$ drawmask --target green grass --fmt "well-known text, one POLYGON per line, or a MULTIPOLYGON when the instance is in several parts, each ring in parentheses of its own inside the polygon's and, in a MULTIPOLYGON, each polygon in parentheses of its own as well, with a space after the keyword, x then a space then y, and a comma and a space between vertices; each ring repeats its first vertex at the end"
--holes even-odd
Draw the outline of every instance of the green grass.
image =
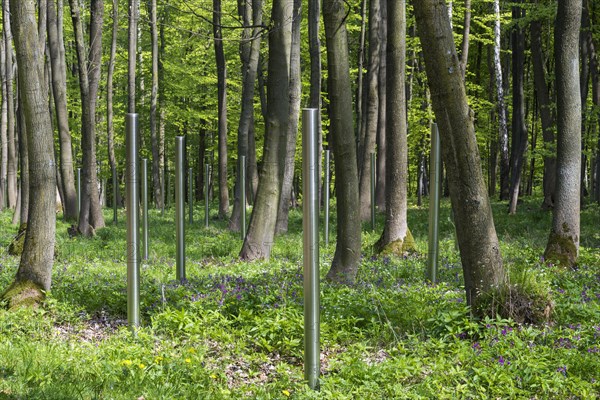
MULTIPOLYGON (((448 203, 442 204, 439 285, 424 284, 427 244, 427 209, 412 207, 409 211, 409 224, 421 254, 403 258, 373 257, 371 248, 384 224, 380 214, 376 233, 365 224, 363 256, 356 286, 342 287, 321 283, 321 390, 313 393, 303 382, 303 306, 301 216, 298 210, 292 212, 289 233, 277 239, 270 261, 246 263, 236 259, 241 243, 238 234, 227 232, 225 223, 212 218, 210 229, 203 228, 203 208, 197 208, 194 226, 187 228, 187 282, 183 286, 175 281, 173 211, 162 218, 157 210, 150 213, 150 260, 141 267, 141 303, 142 325, 135 338, 126 326, 126 267, 125 216, 121 211, 118 225, 111 225, 112 211, 106 210, 108 226, 91 239, 69 238, 64 223, 59 222, 52 291, 44 308, 34 310, 0 311, 0 399, 260 399, 549 398, 600 398, 600 234, 596 228, 600 209, 592 204, 582 211, 580 268, 567 271, 543 264, 540 258, 550 229, 551 215, 539 210, 540 199, 526 199, 515 216, 506 215, 506 204, 494 204, 495 220, 505 262, 513 280, 540 290, 549 290, 556 307, 551 325, 525 326, 501 318, 473 321, 464 302, 460 261, 455 245, 448 203)), ((5 251, 17 228, 10 225, 11 214, 0 213, 0 287, 8 286, 20 261, 5 251)), ((324 279, 335 249, 335 233, 333 225, 329 248, 321 248, 321 272, 324 279)))

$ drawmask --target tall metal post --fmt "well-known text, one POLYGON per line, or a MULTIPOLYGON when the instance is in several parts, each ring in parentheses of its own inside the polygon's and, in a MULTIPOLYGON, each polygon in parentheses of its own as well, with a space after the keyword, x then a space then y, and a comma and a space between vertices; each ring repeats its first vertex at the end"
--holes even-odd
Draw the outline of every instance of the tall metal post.
POLYGON ((193 169, 189 167, 188 172, 188 195, 189 217, 189 224, 192 225, 193 223, 193 169))
POLYGON ((149 249, 148 240, 148 187, 147 160, 145 157, 142 161, 142 204, 143 208, 142 215, 143 246, 143 260, 148 260, 148 247, 149 249))
POLYGON ((210 164, 206 163, 205 166, 205 227, 208 228, 209 226, 209 199, 210 201, 209 194, 209 190, 210 186, 209 182, 210 174, 210 164))
POLYGON ((305 335, 304 344, 304 375, 311 389, 318 389, 319 385, 320 359, 320 286, 319 261, 319 241, 318 216, 319 212, 318 193, 318 162, 318 118, 317 109, 303 109, 303 223, 304 304, 304 331, 305 335))
POLYGON ((375 186, 376 178, 375 180, 376 168, 376 157, 375 153, 371 153, 370 162, 370 184, 371 216, 371 220, 372 230, 375 230, 376 217, 375 202, 375 186))
POLYGON ((439 253, 438 233, 439 229, 439 214, 441 170, 441 155, 439 133, 437 124, 433 122, 431 130, 430 176, 429 213, 428 265, 426 278, 433 283, 437 282, 438 259, 439 253))
POLYGON ((324 182, 323 192, 324 198, 324 226, 325 246, 329 246, 329 210, 330 202, 329 198, 330 176, 330 150, 325 150, 324 182))
POLYGON ((127 224, 127 307, 128 323, 131 328, 135 330, 139 325, 139 288, 140 284, 139 249, 139 218, 138 155, 138 114, 128 113, 126 117, 126 198, 127 224))
POLYGON ((112 167, 112 176, 113 192, 113 196, 112 200, 113 204, 113 224, 115 224, 118 222, 117 209, 117 201, 118 185, 116 167, 112 167))
POLYGON ((184 178, 185 170, 184 166, 185 160, 185 136, 176 136, 176 154, 175 177, 175 206, 176 210, 175 214, 176 234, 176 279, 180 281, 185 281, 185 226, 185 198, 184 194, 185 182, 184 178))
POLYGON ((78 216, 79 216, 81 208, 81 168, 77 168, 77 212, 78 216))
POLYGON ((246 156, 241 155, 240 160, 240 196, 241 218, 241 225, 240 229, 241 235, 241 239, 244 240, 246 233, 246 156))

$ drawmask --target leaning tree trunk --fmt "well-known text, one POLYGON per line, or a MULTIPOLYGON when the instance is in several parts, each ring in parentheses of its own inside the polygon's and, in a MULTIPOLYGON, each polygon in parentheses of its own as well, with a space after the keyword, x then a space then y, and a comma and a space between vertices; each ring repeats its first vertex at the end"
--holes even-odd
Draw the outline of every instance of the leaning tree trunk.
POLYGON ((221 0, 213 0, 213 23, 214 45, 216 60, 218 87, 218 166, 219 188, 219 218, 226 218, 229 212, 229 195, 227 183, 227 110, 226 66, 223 44, 221 21, 221 0))
POLYGON ((5 69, 4 100, 7 105, 7 133, 8 149, 7 182, 7 191, 8 207, 14 209, 17 204, 17 159, 15 133, 15 124, 14 91, 13 59, 11 23, 10 10, 9 12, 10 0, 3 0, 3 37, 5 44, 6 57, 5 62, 5 69))
POLYGON ((494 62, 496 82, 497 98, 499 138, 498 143, 500 155, 500 199, 504 200, 508 198, 509 186, 509 172, 510 168, 508 150, 508 135, 506 109, 504 95, 503 79, 501 59, 501 37, 500 14, 500 9, 499 0, 494 0, 494 11, 495 15, 494 26, 494 62))
POLYGON ((293 0, 274 0, 273 4, 272 19, 273 26, 269 34, 269 52, 267 98, 268 98, 264 152, 257 194, 247 234, 239 256, 243 259, 251 260, 269 257, 273 241, 282 181, 285 150, 289 119, 289 82, 291 39, 291 22, 293 7, 293 0))
POLYGON ((52 82, 52 90, 56 114, 56 119, 59 136, 59 141, 61 184, 64 216, 65 221, 75 221, 77 217, 77 196, 75 188, 75 180, 73 168, 72 145, 68 119, 67 100, 66 66, 63 33, 63 0, 58 0, 57 8, 54 0, 48 0, 47 6, 48 10, 47 15, 48 23, 47 23, 52 82))
POLYGON ((463 32, 463 36, 461 48, 461 58, 460 63, 462 76, 466 83, 466 74, 468 63, 468 59, 470 38, 471 12, 471 0, 465 0, 464 6, 465 8, 464 21, 463 32))
POLYGON ((43 63, 42 55, 32 43, 39 43, 36 28, 35 0, 22 0, 12 2, 11 9, 15 29, 14 33, 15 47, 19 68, 19 74, 22 78, 22 104, 24 108, 26 130, 29 144, 30 181, 31 197, 36 200, 30 203, 29 214, 29 222, 21 259, 14 283, 4 292, 3 297, 9 301, 9 306, 32 305, 42 300, 45 292, 50 289, 55 237, 55 194, 56 189, 54 151, 54 144, 45 85, 43 85, 43 63))
POLYGON ((335 252, 331 267, 327 275, 327 279, 335 282, 349 284, 355 281, 361 254, 361 223, 359 207, 358 180, 357 160, 352 113, 352 97, 349 70, 348 43, 345 20, 346 12, 343 0, 323 0, 323 18, 325 30, 328 66, 328 94, 330 101, 330 118, 331 124, 330 131, 333 137, 333 150, 335 158, 336 193, 337 203, 337 240, 335 252))
MULTIPOLYGON (((117 175, 117 165, 114 147, 114 122, 113 99, 113 81, 116 55, 117 45, 118 23, 118 0, 113 0, 112 19, 113 23, 112 28, 112 34, 111 47, 108 65, 107 76, 107 140, 108 158, 111 174, 117 175)), ((120 195, 119 186, 117 182, 116 188, 114 188, 116 195, 113 199, 113 206, 114 202, 120 205, 120 195)))
POLYGON ((387 115, 386 134, 386 147, 388 164, 386 171, 386 220, 384 230, 375 247, 377 252, 382 253, 402 254, 408 251, 414 250, 414 242, 408 228, 407 215, 408 152, 405 83, 406 27, 405 0, 386 0, 387 4, 387 33, 388 37, 387 46, 387 100, 386 109, 395 110, 387 115))
POLYGON ((443 156, 447 171, 453 212, 455 217, 456 231, 463 269, 467 302, 471 305, 476 313, 481 312, 480 307, 486 294, 503 286, 506 280, 491 208, 483 176, 474 126, 465 91, 446 7, 444 0, 419 0, 413 2, 419 35, 422 44, 433 107, 439 127, 443 156))
POLYGON ((558 263, 567 267, 574 267, 577 261, 579 246, 580 224, 581 124, 581 105, 579 71, 579 52, 578 39, 581 20, 581 0, 564 0, 559 2, 555 31, 556 80, 557 106, 557 164, 556 199, 553 211, 553 223, 544 255, 547 261, 558 263))

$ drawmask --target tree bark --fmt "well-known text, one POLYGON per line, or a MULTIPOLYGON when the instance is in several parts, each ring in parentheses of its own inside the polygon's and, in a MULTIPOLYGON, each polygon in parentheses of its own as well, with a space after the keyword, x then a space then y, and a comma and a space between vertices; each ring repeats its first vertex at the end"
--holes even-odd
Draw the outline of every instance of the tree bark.
POLYGON ((21 79, 25 120, 25 130, 29 136, 29 161, 31 169, 30 185, 32 200, 29 210, 29 222, 20 263, 14 282, 2 296, 9 300, 9 306, 30 305, 43 300, 44 292, 50 290, 54 250, 55 232, 55 196, 56 190, 53 134, 48 109, 48 100, 45 94, 46 88, 43 84, 42 55, 37 51, 32 51, 31 43, 38 43, 39 38, 36 29, 35 0, 13 1, 10 8, 15 22, 14 27, 15 46, 21 79))
POLYGON ((500 15, 500 9, 499 0, 494 0, 494 11, 495 15, 494 26, 494 60, 496 83, 498 110, 498 121, 499 137, 498 142, 500 157, 500 199, 504 200, 508 199, 509 187, 509 170, 510 172, 508 145, 507 114, 505 103, 501 57, 501 38, 500 15))
MULTIPOLYGON (((381 41, 378 92, 379 99, 377 132, 376 143, 377 151, 376 168, 375 207, 382 212, 386 210, 386 167, 388 163, 387 159, 386 142, 387 109, 386 105, 387 89, 387 20, 387 1, 381 0, 381 16, 380 32, 381 41)), ((400 112, 400 111, 393 109, 393 112, 400 112)))
POLYGON ((140 0, 129 0, 129 16, 128 39, 128 113, 136 113, 136 65, 137 45, 138 13, 137 11, 139 7, 138 2, 140 0))
POLYGON ((413 2, 419 35, 422 44, 433 107, 439 127, 443 156, 447 171, 453 212, 455 217, 456 231, 463 269, 467 302, 472 306, 475 313, 481 312, 480 307, 486 294, 504 285, 505 281, 505 274, 494 224, 492 212, 483 177, 473 121, 468 104, 452 33, 444 0, 422 0, 413 2))
POLYGON ((356 128, 360 131, 356 133, 357 149, 358 149, 364 133, 363 127, 364 117, 364 96, 363 92, 364 86, 364 67, 366 35, 367 5, 367 0, 362 0, 361 5, 361 22, 360 39, 358 53, 358 74, 357 78, 356 113, 357 117, 356 128))
POLYGON ((289 120, 289 86, 291 38, 291 24, 293 5, 292 0, 274 0, 272 11, 272 28, 269 34, 269 51, 267 97, 267 111, 266 128, 263 161, 256 198, 247 234, 239 256, 243 259, 248 260, 269 258, 273 242, 282 182, 285 151, 289 120))
POLYGON ((154 197, 154 203, 156 208, 162 208, 163 199, 162 188, 160 177, 160 162, 158 130, 158 116, 157 112, 159 83, 158 70, 158 56, 159 58, 157 19, 157 0, 150 0, 148 6, 150 13, 150 24, 152 47, 152 83, 151 94, 150 117, 151 144, 152 150, 152 177, 154 197))
MULTIPOLYGON (((19 193, 18 200, 19 204, 15 211, 12 221, 13 225, 20 224, 26 224, 28 220, 29 194, 29 172, 28 151, 24 110, 21 98, 22 94, 22 77, 18 73, 17 80, 17 108, 16 112, 17 118, 17 134, 19 142, 18 151, 19 155, 20 171, 19 193)), ((43 86, 47 86, 42 82, 43 86)))
POLYGON ((3 0, 3 36, 5 44, 6 57, 5 62, 5 75, 4 100, 7 104, 7 132, 8 154, 7 177, 7 187, 8 207, 14 209, 17 204, 17 161, 15 133, 14 84, 13 65, 13 54, 10 10, 9 12, 10 0, 3 0))
POLYGON ((361 223, 359 206, 357 158, 352 113, 352 97, 349 70, 348 41, 345 21, 346 13, 343 0, 323 0, 323 18, 325 30, 328 66, 328 94, 330 102, 330 131, 332 135, 333 149, 335 160, 336 191, 337 205, 337 240, 335 252, 331 267, 327 275, 327 279, 334 282, 348 284, 355 282, 361 254, 361 223))
POLYGON ((555 31, 556 82, 557 104, 557 166, 556 197, 551 230, 544 256, 547 261, 557 263, 567 267, 575 267, 578 255, 580 228, 580 190, 581 158, 581 105, 579 71, 579 52, 578 39, 581 21, 581 0, 565 0, 559 2, 555 31))
POLYGON ((2 105, 0 117, 0 140, 1 144, 0 177, 0 192, 1 196, 0 201, 0 207, 3 211, 7 204, 7 172, 8 162, 7 123, 7 115, 8 111, 6 97, 6 53, 4 40, 0 40, 0 73, 2 97, 2 105))
POLYGON ((461 59, 460 63, 462 76, 466 82, 466 74, 468 62, 469 48, 469 43, 471 19, 471 0, 465 0, 464 6, 465 8, 464 20, 463 35, 461 50, 461 59))
MULTIPOLYGON (((113 81, 116 55, 118 30, 118 0, 113 0, 112 7, 112 31, 111 46, 107 74, 107 142, 108 158, 111 174, 117 174, 117 165, 114 146, 114 122, 113 99, 114 92, 113 81)), ((121 204, 119 186, 117 183, 116 192, 116 197, 112 200, 118 204, 121 204)))
POLYGON ((63 195, 63 216, 66 221, 75 221, 77 217, 77 196, 75 188, 75 180, 73 166, 72 145, 68 119, 67 100, 66 65, 63 32, 63 0, 58 0, 57 7, 54 0, 48 0, 47 25, 52 78, 52 90, 56 114, 56 119, 59 136, 61 187, 63 195))

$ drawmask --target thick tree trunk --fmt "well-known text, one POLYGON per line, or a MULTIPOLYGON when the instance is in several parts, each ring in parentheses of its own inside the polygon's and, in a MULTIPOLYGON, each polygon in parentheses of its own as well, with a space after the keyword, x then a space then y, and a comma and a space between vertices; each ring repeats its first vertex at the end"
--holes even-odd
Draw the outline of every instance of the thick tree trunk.
POLYGON ((280 196, 289 120, 289 85, 291 38, 291 24, 293 5, 292 0, 273 0, 272 19, 273 26, 269 34, 268 92, 267 97, 268 101, 263 162, 259 182, 258 190, 247 234, 239 256, 243 259, 250 260, 268 258, 273 244, 278 207, 280 196))
POLYGON ((375 152, 376 148, 377 129, 379 116, 379 87, 378 89, 381 52, 381 13, 380 0, 371 0, 369 12, 369 68, 367 74, 366 119, 365 130, 361 135, 361 139, 359 143, 359 188, 360 210, 361 220, 365 221, 370 219, 371 213, 370 178, 371 178, 371 166, 370 162, 371 154, 375 152))
POLYGON ((512 64, 513 74, 512 85, 513 89, 512 102, 512 130, 511 163, 511 174, 509 196, 509 214, 516 214, 523 169, 523 165, 528 143, 528 134, 526 124, 524 88, 525 70, 525 35, 522 29, 519 25, 520 21, 525 17, 525 10, 518 6, 513 6, 512 10, 513 18, 515 25, 512 32, 512 64))
POLYGON ((387 101, 386 108, 395 111, 387 116, 386 137, 386 145, 388 165, 386 171, 387 188, 386 197, 386 223, 382 234, 375 246, 377 252, 382 253, 402 254, 407 251, 414 250, 414 243, 408 229, 407 216, 408 151, 405 89, 406 23, 405 0, 386 0, 388 13, 387 26, 387 101))
POLYGON ((22 103, 24 108, 26 131, 29 136, 29 161, 31 168, 30 188, 32 197, 36 200, 30 203, 28 228, 26 232, 24 247, 15 281, 2 296, 9 300, 9 306, 30 305, 38 303, 44 296, 44 291, 50 290, 54 250, 55 232, 55 194, 56 186, 53 136, 48 108, 48 100, 45 94, 46 88, 43 84, 42 54, 31 49, 31 43, 38 43, 34 0, 21 0, 12 3, 11 10, 15 23, 15 46, 21 79, 23 96, 22 103))
POLYGON ((495 15, 494 26, 494 60, 496 83, 497 96, 498 118, 499 135, 498 144, 500 156, 500 199, 505 201, 508 197, 509 191, 509 159, 508 144, 507 113, 505 104, 502 67, 501 60, 501 38, 500 15, 500 9, 499 0, 494 0, 494 11, 495 15))
POLYGON ((546 149, 544 157, 543 189, 544 197, 542 205, 542 209, 551 209, 554 204, 554 198, 556 175, 556 164, 555 151, 554 118, 551 105, 549 90, 546 80, 546 73, 544 65, 544 57, 542 52, 541 29, 542 26, 540 21, 532 21, 530 25, 531 49, 531 53, 535 86, 537 99, 541 120, 544 145, 546 149))
POLYGON ((298 125, 300 109, 301 86, 300 55, 300 26, 302 18, 301 9, 301 0, 294 0, 294 7, 292 27, 292 36, 290 56, 289 108, 289 120, 284 167, 284 171, 277 219, 275 231, 276 234, 288 232, 288 219, 292 198, 292 186, 294 175, 295 164, 296 144, 298 133, 298 125))
POLYGON ((547 261, 558 263, 567 267, 574 267, 578 258, 580 227, 580 190, 581 158, 581 104, 579 74, 579 52, 578 39, 581 20, 581 0, 564 0, 559 3, 555 31, 556 81, 557 105, 557 166, 556 197, 552 227, 544 255, 547 261))
POLYGON ((9 8, 10 4, 10 0, 3 0, 3 37, 5 44, 6 57, 5 60, 4 97, 3 101, 7 102, 7 141, 8 145, 7 186, 8 207, 14 209, 17 204, 17 159, 15 133, 15 124, 14 91, 13 58, 12 42, 11 21, 9 8))
MULTIPOLYGON (((29 171, 28 148, 27 136, 24 111, 22 101, 22 80, 24 79, 19 73, 17 81, 17 91, 18 95, 17 102, 17 133, 19 141, 19 146, 18 150, 19 156, 20 171, 19 193, 18 200, 19 204, 13 217, 13 224, 25 224, 28 222, 29 200, 30 187, 29 186, 29 171)), ((43 86, 45 87, 44 83, 42 82, 43 86)))
POLYGON ((346 13, 343 0, 323 0, 323 16, 326 38, 328 69, 328 93, 330 101, 330 115, 332 140, 335 159, 336 192, 337 204, 337 240, 335 252, 331 267, 327 275, 327 279, 340 283, 351 283, 355 281, 361 254, 361 223, 359 205, 357 160, 352 113, 352 97, 349 70, 348 43, 345 21, 346 13))
POLYGON ((472 305, 475 312, 480 312, 481 303, 486 294, 503 286, 506 279, 494 224, 492 212, 483 176, 473 122, 468 104, 452 33, 444 0, 421 0, 413 2, 418 30, 422 45, 426 64, 426 70, 432 97, 432 104, 439 127, 444 161, 447 169, 449 187, 456 226, 456 231, 463 269, 467 302, 472 305))
POLYGON ((52 77, 52 91, 56 113, 56 119, 59 136, 61 187, 63 203, 63 216, 66 221, 75 221, 77 217, 77 196, 75 188, 75 180, 73 166, 72 145, 68 119, 67 102, 66 66, 63 33, 63 0, 58 0, 57 7, 54 0, 48 0, 47 6, 48 10, 47 15, 48 22, 47 26, 52 77))
MULTIPOLYGON (((111 46, 107 74, 107 142, 108 158, 111 174, 117 174, 117 165, 114 146, 114 123, 113 100, 114 91, 113 82, 116 54, 117 46, 118 24, 118 0, 113 0, 112 7, 112 33, 111 46)), ((118 204, 121 204, 119 186, 117 183, 116 192, 116 198, 112 200, 118 204)))

